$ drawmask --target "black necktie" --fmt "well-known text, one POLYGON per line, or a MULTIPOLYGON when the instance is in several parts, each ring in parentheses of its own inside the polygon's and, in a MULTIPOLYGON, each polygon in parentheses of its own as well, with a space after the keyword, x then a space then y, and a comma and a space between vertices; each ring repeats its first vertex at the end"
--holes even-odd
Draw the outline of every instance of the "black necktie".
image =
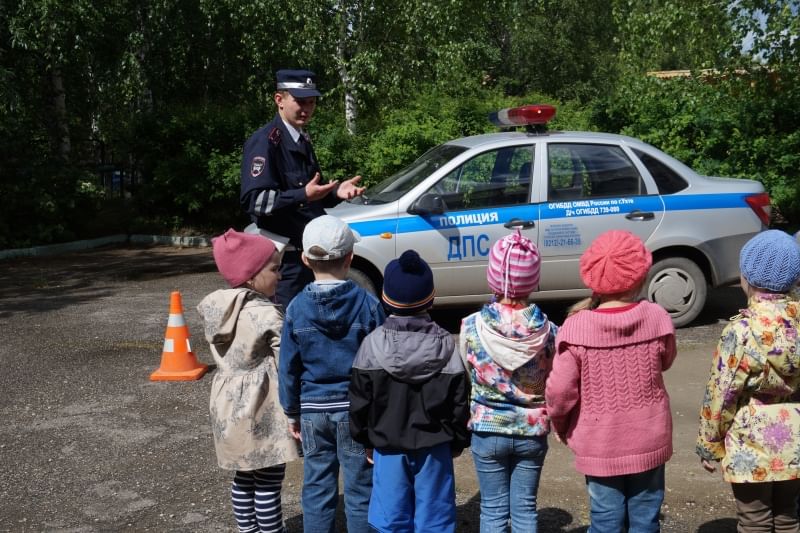
POLYGON ((298 143, 309 160, 309 161, 313 161, 311 145, 311 141, 310 137, 308 133, 302 130, 298 139, 298 143))

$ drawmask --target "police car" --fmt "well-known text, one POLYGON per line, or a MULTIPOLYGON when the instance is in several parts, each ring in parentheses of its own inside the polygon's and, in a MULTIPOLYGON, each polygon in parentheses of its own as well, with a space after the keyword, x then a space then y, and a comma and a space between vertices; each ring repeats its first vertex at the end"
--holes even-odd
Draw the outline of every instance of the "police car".
POLYGON ((526 131, 511 131, 460 138, 431 149, 407 167, 368 189, 363 196, 328 211, 346 221, 361 237, 354 250, 351 278, 372 292, 379 293, 386 264, 407 249, 416 249, 435 272, 436 305, 484 303, 490 296, 485 274, 489 251, 494 242, 517 227, 538 246, 541 256, 541 281, 532 299, 578 299, 589 295, 579 276, 579 257, 594 238, 608 229, 624 229, 639 235, 653 254, 654 263, 644 287, 645 297, 665 307, 678 327, 693 321, 705 304, 708 289, 739 280, 738 255, 744 243, 770 223, 770 200, 761 183, 748 180, 705 177, 657 149, 634 138, 606 133, 546 131, 545 125, 555 114, 555 108, 545 105, 530 105, 494 113, 489 118, 499 126, 524 126, 526 131))

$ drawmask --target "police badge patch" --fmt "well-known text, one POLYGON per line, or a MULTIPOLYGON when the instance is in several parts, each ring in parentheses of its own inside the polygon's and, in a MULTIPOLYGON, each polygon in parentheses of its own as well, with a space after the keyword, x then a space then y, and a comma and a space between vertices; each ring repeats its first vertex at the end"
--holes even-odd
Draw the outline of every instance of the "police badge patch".
POLYGON ((259 156, 253 158, 251 166, 251 177, 255 178, 259 176, 263 172, 265 165, 265 158, 259 156))

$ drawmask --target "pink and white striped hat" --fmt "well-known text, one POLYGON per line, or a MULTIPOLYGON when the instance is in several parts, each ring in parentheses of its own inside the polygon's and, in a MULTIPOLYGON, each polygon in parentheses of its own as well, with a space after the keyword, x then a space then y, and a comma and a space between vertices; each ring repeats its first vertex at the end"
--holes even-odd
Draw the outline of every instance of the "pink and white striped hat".
POLYGON ((513 298, 525 297, 536 289, 539 283, 540 269, 540 256, 537 248, 531 240, 524 237, 518 229, 514 234, 508 235, 496 242, 491 249, 487 271, 487 278, 489 287, 496 295, 513 298))

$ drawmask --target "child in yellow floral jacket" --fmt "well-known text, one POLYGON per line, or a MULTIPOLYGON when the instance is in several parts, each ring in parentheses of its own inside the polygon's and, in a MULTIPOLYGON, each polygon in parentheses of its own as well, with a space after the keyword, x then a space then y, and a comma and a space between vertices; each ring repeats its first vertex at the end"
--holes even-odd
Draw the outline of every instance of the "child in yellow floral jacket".
MULTIPOLYGON (((790 298, 795 300, 800 301, 800 281, 799 279, 790 292, 790 298)), ((800 230, 795 235, 795 239, 800 247, 800 230)))
POLYGON ((696 449, 703 467, 711 473, 716 469, 715 462, 720 461, 724 479, 731 484, 736 501, 739 532, 762 531, 798 531, 797 501, 800 494, 800 313, 800 302, 789 298, 788 293, 800 278, 800 247, 790 235, 778 230, 768 230, 759 234, 746 243, 740 254, 741 284, 748 298, 748 305, 724 330, 714 355, 711 373, 701 411, 700 428, 696 449))

